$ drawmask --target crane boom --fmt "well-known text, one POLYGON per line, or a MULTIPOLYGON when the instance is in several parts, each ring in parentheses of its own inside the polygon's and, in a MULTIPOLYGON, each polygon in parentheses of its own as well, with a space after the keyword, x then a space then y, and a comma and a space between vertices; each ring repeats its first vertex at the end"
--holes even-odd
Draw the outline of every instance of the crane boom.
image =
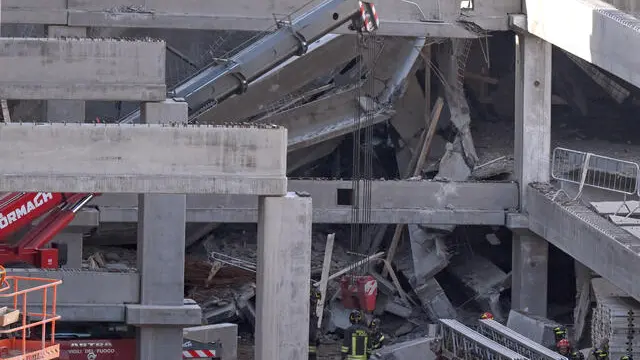
POLYGON ((58 267, 57 250, 52 248, 42 248, 48 243, 73 220, 77 212, 93 198, 96 194, 55 193, 45 192, 17 192, 0 195, 0 242, 5 242, 0 244, 0 265, 6 265, 12 263, 25 263, 46 268, 54 268, 58 267), (43 219, 16 242, 12 243, 7 242, 9 236, 40 218, 43 219))
MULTIPOLYGON (((374 4, 358 0, 357 6, 355 0, 327 0, 289 23, 280 22, 276 31, 262 38, 220 64, 214 64, 205 68, 176 87, 171 96, 185 99, 188 105, 190 114, 199 113, 235 94, 241 94, 245 92, 250 83, 295 55, 300 56, 306 52, 309 44, 315 42, 335 29, 351 21, 353 30, 361 32, 369 32, 377 30, 379 23, 374 4)), ((140 110, 136 110, 122 119, 121 123, 139 123, 140 110)))

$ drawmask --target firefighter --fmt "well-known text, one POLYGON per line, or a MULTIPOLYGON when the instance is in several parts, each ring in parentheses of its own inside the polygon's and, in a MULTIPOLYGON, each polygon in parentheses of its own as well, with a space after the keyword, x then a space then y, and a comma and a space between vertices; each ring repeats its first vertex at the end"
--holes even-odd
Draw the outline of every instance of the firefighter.
POLYGON ((350 328, 346 330, 341 349, 342 359, 345 360, 367 360, 368 346, 369 339, 368 328, 362 324, 363 318, 362 313, 358 310, 353 310, 350 314, 349 319, 351 324, 350 328))
POLYGON ((556 343, 557 343, 564 339, 567 339, 567 331, 565 327, 563 326, 558 326, 553 329, 553 330, 555 338, 556 343))
POLYGON ((369 352, 372 353, 376 350, 381 348, 384 345, 385 337, 380 330, 379 325, 380 327, 380 320, 377 318, 373 318, 369 324, 369 331, 370 341, 369 352))
POLYGON ((570 343, 566 338, 565 340, 564 338, 559 340, 556 344, 556 349, 558 353, 564 356, 568 356, 571 349, 571 347, 570 343))
POLYGON ((592 351, 592 353, 589 359, 600 360, 607 360, 609 359, 609 355, 607 350, 603 349, 596 349, 592 351))
POLYGON ((494 317, 492 313, 488 312, 485 312, 481 315, 481 319, 484 320, 494 320, 494 317))
POLYGON ((566 338, 562 338, 556 343, 557 352, 571 360, 584 360, 584 355, 580 351, 574 350, 570 343, 566 338))
POLYGON ((633 360, 633 359, 632 355, 625 355, 621 357, 620 360, 633 360))
POLYGON ((316 288, 312 286, 310 297, 310 310, 309 333, 309 360, 317 360, 317 348, 319 344, 319 339, 317 325, 318 321, 317 310, 317 305, 321 299, 321 292, 316 288))
POLYGON ((594 347, 589 358, 589 359, 600 360, 608 360, 609 358, 609 341, 606 337, 600 341, 598 345, 594 347))

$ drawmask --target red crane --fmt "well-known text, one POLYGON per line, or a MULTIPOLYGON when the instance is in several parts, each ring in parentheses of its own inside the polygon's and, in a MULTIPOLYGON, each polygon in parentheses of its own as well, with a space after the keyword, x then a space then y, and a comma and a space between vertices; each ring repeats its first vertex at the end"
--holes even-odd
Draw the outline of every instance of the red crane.
POLYGON ((9 266, 16 264, 25 263, 42 268, 57 268, 59 265, 57 249, 43 247, 48 243, 74 219, 76 213, 93 198, 96 194, 57 193, 42 192, 17 192, 0 195, 0 265, 9 266), (8 243, 9 236, 24 228, 39 218, 43 218, 20 239, 13 243, 8 243))

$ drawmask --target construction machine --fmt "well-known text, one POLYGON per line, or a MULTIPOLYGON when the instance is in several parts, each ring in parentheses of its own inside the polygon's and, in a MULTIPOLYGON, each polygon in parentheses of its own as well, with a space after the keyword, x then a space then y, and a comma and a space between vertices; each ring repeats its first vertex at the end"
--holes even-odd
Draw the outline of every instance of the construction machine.
POLYGON ((47 192, 16 192, 0 195, 0 243, 0 264, 6 267, 29 266, 44 268, 56 268, 60 265, 58 249, 44 247, 73 220, 78 211, 97 195, 95 194, 55 193, 47 192), (38 220, 40 220, 18 240, 11 243, 7 242, 11 236, 38 220))

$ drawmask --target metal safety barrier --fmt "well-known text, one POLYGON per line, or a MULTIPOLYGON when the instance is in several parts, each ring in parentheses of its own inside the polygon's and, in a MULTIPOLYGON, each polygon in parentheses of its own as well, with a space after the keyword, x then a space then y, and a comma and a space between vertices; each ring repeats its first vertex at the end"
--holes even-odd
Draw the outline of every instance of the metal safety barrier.
POLYGON ((626 195, 633 195, 638 193, 638 179, 640 175, 640 168, 637 163, 585 152, 558 147, 553 150, 551 176, 557 180, 572 183, 579 185, 578 193, 575 198, 577 199, 583 191, 584 186, 586 186, 619 193, 626 195))
POLYGON ((441 334, 441 340, 440 349, 446 358, 455 358, 463 360, 481 359, 486 360, 527 360, 528 358, 509 349, 480 334, 457 321, 452 319, 440 319, 441 326, 440 330, 441 334))
POLYGON ((520 354, 524 355, 531 360, 569 360, 565 356, 544 347, 494 320, 486 319, 488 320, 480 320, 479 326, 477 332, 484 336, 505 347, 520 354))

